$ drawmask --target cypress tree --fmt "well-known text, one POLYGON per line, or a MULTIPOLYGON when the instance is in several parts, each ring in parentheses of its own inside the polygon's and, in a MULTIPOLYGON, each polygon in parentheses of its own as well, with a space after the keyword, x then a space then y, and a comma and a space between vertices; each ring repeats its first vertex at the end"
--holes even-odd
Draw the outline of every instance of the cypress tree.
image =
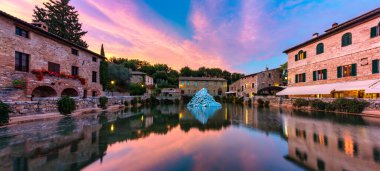
MULTIPOLYGON (((100 70, 100 82, 102 85, 103 86, 103 90, 105 90, 106 89, 109 82, 108 64, 109 63, 105 60, 101 60, 100 65, 99 72, 100 70)), ((101 56, 105 57, 105 54, 103 44, 101 46, 101 53, 100 51, 101 56)))
POLYGON ((70 0, 50 0, 47 2, 43 3, 43 7, 41 8, 37 6, 34 8, 33 22, 44 22, 48 27, 48 31, 65 39, 73 43, 86 48, 89 46, 82 38, 87 32, 82 30, 82 25, 79 21, 78 16, 79 16, 78 11, 75 10, 75 7, 69 4, 70 0))
POLYGON ((104 57, 105 57, 105 54, 103 44, 101 46, 101 50, 100 55, 104 57))

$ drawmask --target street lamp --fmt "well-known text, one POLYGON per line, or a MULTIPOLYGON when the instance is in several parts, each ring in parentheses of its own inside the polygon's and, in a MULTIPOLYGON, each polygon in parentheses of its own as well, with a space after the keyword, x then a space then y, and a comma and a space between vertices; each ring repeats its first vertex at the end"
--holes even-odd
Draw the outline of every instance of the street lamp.
POLYGON ((112 79, 110 83, 111 83, 111 90, 112 96, 114 96, 113 91, 115 83, 114 79, 113 81, 112 79))

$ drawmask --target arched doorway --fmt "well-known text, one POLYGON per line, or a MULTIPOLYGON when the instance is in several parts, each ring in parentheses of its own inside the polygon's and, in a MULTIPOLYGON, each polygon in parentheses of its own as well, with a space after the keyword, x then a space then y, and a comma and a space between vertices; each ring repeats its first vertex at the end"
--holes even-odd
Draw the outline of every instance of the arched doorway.
POLYGON ((38 86, 40 87, 36 87, 32 92, 32 97, 55 97, 57 96, 57 92, 51 87, 47 86, 38 86))
POLYGON ((79 96, 79 94, 75 89, 71 88, 67 88, 63 90, 61 94, 61 96, 64 96, 75 97, 79 96))

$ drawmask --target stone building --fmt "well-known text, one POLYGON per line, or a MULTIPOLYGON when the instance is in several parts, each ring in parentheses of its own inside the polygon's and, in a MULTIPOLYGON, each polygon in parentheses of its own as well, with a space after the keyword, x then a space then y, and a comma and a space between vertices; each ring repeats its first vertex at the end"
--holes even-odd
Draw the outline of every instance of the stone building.
POLYGON ((243 96, 247 97, 251 97, 257 94, 258 94, 259 91, 269 87, 276 87, 281 86, 283 85, 282 78, 282 71, 278 68, 269 70, 267 67, 265 71, 264 71, 248 75, 243 77, 229 86, 229 92, 227 93, 233 94, 240 97, 243 96))
POLYGON ((99 82, 99 63, 104 57, 85 48, 74 44, 56 35, 47 32, 46 25, 39 23, 31 24, 0 11, 0 99, 5 100, 29 100, 33 97, 54 97, 63 95, 84 97, 91 96, 99 96, 102 92, 102 88, 99 82))
POLYGON ((294 97, 333 97, 337 98, 342 97, 353 97, 358 98, 371 97, 375 98, 379 97, 380 89, 379 79, 380 79, 379 69, 380 35, 380 7, 374 10, 347 21, 340 24, 335 23, 321 35, 315 33, 311 39, 288 49, 284 51, 288 56, 288 88, 276 95, 288 95, 294 97))
POLYGON ((203 88, 207 89, 209 94, 213 96, 220 96, 224 95, 227 90, 227 80, 226 80, 222 78, 202 77, 179 77, 179 88, 181 92, 181 95, 185 95, 192 96, 201 89, 203 88))
POLYGON ((145 84, 147 86, 152 86, 154 85, 153 78, 145 73, 144 72, 136 71, 131 71, 131 83, 140 84, 145 84))

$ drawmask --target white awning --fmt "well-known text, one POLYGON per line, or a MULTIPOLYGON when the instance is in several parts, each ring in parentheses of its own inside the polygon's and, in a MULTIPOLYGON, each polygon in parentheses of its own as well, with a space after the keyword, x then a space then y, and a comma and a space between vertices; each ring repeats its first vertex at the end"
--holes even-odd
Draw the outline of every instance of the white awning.
POLYGON ((365 80, 361 81, 355 81, 327 84, 311 85, 307 86, 287 87, 287 88, 277 93, 276 95, 305 95, 324 94, 331 94, 331 92, 336 91, 342 91, 361 90, 365 90, 365 93, 380 93, 380 80, 365 80))
POLYGON ((228 91, 230 92, 225 92, 225 94, 233 94, 238 92, 235 91, 228 91))
POLYGON ((340 83, 335 87, 334 91, 343 91, 360 90, 365 90, 369 88, 376 83, 380 81, 378 80, 361 80, 363 81, 358 81, 344 82, 340 83))
POLYGON ((335 86, 335 84, 324 84, 320 85, 316 85, 304 86, 292 87, 288 87, 285 89, 277 93, 276 95, 304 95, 323 94, 329 94, 334 90, 335 86))

